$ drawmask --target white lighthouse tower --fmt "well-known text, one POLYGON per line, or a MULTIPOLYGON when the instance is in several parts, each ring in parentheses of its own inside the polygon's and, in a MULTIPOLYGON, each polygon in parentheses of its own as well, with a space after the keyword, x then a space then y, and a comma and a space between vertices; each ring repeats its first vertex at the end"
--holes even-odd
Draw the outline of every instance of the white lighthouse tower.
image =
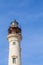
POLYGON ((21 65, 21 53, 20 42, 22 38, 21 31, 21 27, 20 29, 17 21, 16 23, 16 19, 14 22, 12 22, 8 30, 8 36, 7 36, 9 43, 9 52, 8 61, 8 65, 21 65))

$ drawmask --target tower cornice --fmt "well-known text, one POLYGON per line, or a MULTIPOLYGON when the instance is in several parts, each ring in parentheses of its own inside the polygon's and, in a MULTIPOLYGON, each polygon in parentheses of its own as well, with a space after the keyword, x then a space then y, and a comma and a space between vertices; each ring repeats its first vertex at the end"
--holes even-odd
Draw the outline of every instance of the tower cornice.
POLYGON ((14 40, 18 40, 18 41, 22 40, 22 35, 20 34, 15 34, 17 33, 13 34, 9 34, 7 37, 8 40, 10 41, 14 40))

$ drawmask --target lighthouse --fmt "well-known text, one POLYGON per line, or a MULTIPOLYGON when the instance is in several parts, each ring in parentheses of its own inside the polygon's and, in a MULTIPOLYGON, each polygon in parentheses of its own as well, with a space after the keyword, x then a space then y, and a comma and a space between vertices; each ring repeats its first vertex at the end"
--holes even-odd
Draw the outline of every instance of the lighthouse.
POLYGON ((22 39, 21 28, 20 29, 19 24, 16 20, 12 22, 11 23, 8 29, 8 34, 7 38, 9 43, 9 50, 8 61, 8 65, 21 65, 21 50, 20 43, 22 39))

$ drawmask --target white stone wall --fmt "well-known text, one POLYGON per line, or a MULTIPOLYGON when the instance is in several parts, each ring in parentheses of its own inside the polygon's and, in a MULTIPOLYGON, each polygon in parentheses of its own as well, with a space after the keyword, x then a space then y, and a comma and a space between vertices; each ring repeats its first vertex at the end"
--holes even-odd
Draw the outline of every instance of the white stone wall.
POLYGON ((9 54, 8 61, 8 65, 21 65, 21 57, 20 53, 21 55, 20 48, 20 39, 17 38, 17 37, 10 35, 12 36, 8 37, 9 45, 9 54), (13 57, 16 57, 16 63, 13 63, 12 60, 13 57), (12 43, 15 42, 15 44, 12 43))

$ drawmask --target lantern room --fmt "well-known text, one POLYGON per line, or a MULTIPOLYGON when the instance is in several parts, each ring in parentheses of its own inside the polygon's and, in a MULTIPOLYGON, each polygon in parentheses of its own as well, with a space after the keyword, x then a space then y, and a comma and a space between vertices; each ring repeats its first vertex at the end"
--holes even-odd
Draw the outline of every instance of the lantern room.
POLYGON ((8 30, 8 34, 11 34, 14 33, 12 34, 16 33, 17 34, 21 34, 21 28, 20 28, 18 23, 15 19, 15 21, 12 21, 10 26, 8 30))

